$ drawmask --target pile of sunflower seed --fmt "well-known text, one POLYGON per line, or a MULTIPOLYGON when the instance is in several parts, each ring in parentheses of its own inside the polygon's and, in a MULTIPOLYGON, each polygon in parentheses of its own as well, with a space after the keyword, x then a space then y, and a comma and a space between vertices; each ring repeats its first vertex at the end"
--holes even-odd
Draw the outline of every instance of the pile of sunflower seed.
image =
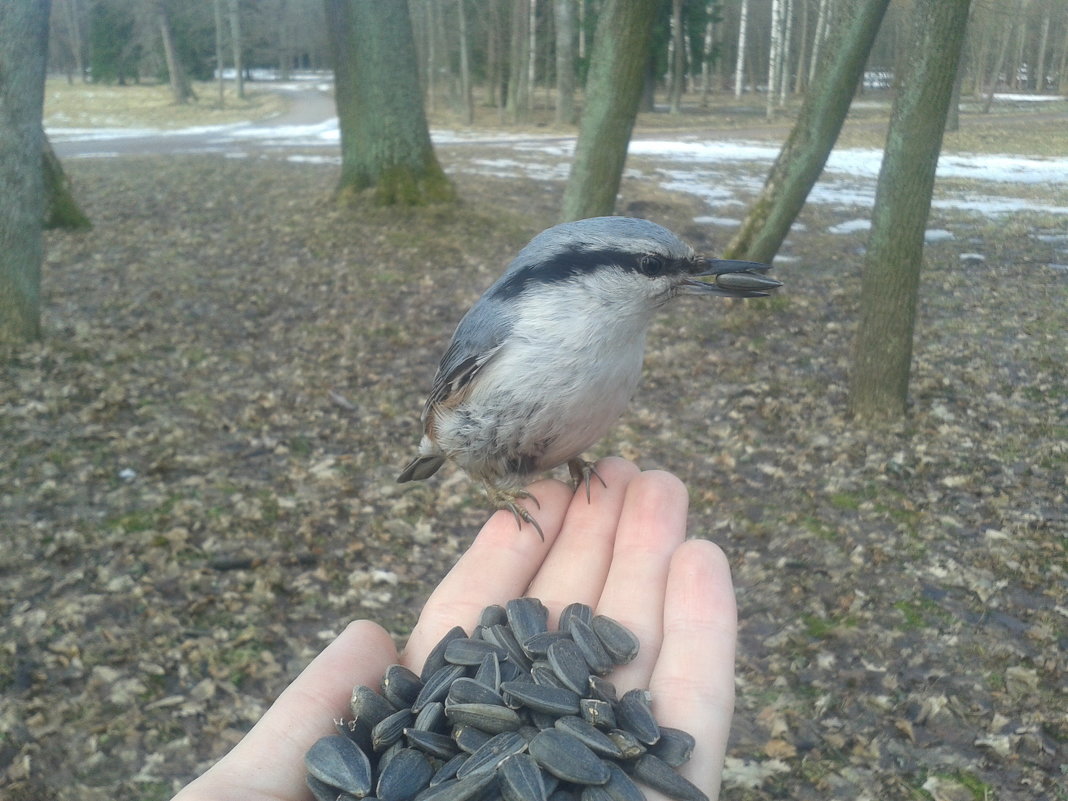
POLYGON ((547 608, 537 598, 520 598, 484 609, 472 637, 457 625, 431 651, 419 675, 400 665, 389 666, 378 690, 357 685, 349 702, 353 718, 335 722, 338 733, 318 740, 306 753, 307 783, 318 801, 469 801, 644 801, 636 781, 681 801, 707 801, 707 795, 674 770, 690 758, 695 739, 684 731, 658 725, 651 712, 649 691, 635 689, 619 695, 605 676, 617 665, 629 662, 638 654, 638 638, 618 622, 576 602, 562 610, 556 631, 549 631, 547 608))

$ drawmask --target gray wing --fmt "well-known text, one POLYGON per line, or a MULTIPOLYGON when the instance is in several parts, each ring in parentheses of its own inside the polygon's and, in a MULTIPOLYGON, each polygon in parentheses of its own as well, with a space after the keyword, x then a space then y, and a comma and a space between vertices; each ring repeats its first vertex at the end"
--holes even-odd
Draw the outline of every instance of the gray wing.
POLYGON ((499 302, 484 296, 468 312, 460 322, 447 349, 443 355, 429 396, 424 407, 423 416, 424 426, 430 421, 431 411, 436 406, 454 407, 462 402, 470 390, 472 381, 478 373, 500 350, 513 326, 512 319, 499 302))

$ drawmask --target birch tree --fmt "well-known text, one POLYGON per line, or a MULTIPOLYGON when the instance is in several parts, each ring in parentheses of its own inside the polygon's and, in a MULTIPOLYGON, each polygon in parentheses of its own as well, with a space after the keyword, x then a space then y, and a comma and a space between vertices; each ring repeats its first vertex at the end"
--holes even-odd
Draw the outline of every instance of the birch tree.
POLYGON ((742 0, 740 9, 740 13, 735 70, 734 97, 741 97, 744 89, 745 66, 748 20, 748 0, 742 0))
POLYGON ((815 73, 823 42, 827 34, 828 21, 830 14, 829 6, 832 0, 819 0, 816 23, 809 66, 808 83, 812 83, 815 77, 815 73))
POLYGON ((792 53, 791 45, 793 29, 793 0, 783 0, 783 7, 782 11, 783 17, 782 26, 780 68, 778 91, 778 103, 780 107, 784 106, 789 92, 790 64, 792 53))
POLYGON ((925 231, 947 111, 964 34, 970 0, 916 0, 912 13, 910 51, 914 56, 901 82, 892 108, 886 146, 878 180, 862 280, 860 322, 855 344, 849 392, 849 409, 854 416, 865 421, 900 418, 905 414, 925 231))
POLYGON ((783 4, 785 0, 772 0, 771 13, 768 72, 766 90, 766 116, 769 120, 773 117, 775 106, 783 52, 783 4))
POLYGON ((822 170, 839 134, 849 109, 857 82, 861 79, 866 61, 890 0, 844 0, 833 23, 820 66, 805 96, 796 121, 766 179, 761 194, 753 204, 741 227, 726 249, 727 257, 769 262, 777 252, 822 170))

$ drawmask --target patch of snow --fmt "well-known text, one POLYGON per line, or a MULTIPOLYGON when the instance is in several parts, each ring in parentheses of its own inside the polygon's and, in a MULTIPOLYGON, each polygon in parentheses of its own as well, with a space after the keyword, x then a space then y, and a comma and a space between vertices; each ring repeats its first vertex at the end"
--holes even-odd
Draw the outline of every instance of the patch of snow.
POLYGON ((924 238, 925 242, 930 243, 952 240, 955 239, 955 235, 951 232, 945 229, 928 229, 925 231, 924 238))
POLYGON ((828 233, 837 234, 844 234, 853 233, 859 231, 869 231, 872 223, 867 219, 853 219, 831 226, 827 230, 828 233))
POLYGON ((697 224, 705 224, 726 227, 736 227, 741 225, 741 220, 726 217, 706 216, 693 217, 693 222, 697 224))

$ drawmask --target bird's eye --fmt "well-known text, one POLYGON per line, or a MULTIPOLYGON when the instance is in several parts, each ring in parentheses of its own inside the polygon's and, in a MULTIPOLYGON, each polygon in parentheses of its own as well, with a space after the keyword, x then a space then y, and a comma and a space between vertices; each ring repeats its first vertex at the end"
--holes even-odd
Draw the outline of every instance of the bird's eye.
POLYGON ((662 274, 665 268, 665 261, 659 256, 651 254, 645 254, 640 257, 639 262, 639 268, 644 275, 651 276, 656 276, 662 274))

